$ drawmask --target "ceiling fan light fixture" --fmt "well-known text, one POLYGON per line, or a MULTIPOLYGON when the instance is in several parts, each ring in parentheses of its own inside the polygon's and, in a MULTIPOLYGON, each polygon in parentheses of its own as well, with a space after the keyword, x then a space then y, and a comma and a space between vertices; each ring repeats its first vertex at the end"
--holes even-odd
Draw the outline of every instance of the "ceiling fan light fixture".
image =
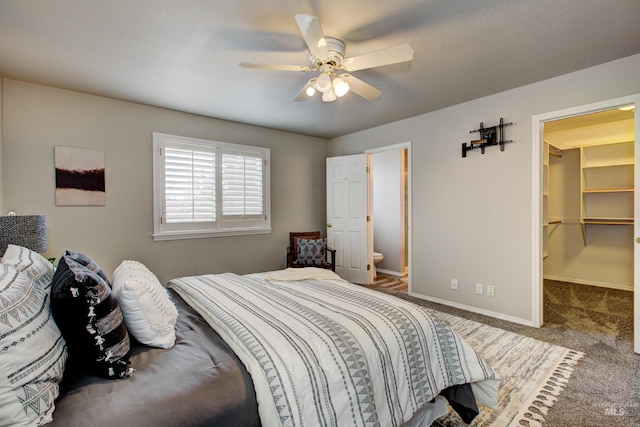
POLYGON ((336 100, 336 94, 333 89, 330 85, 329 90, 325 91, 322 96, 322 100, 325 102, 331 102, 336 100))
POLYGON ((349 85, 342 78, 338 77, 336 77, 333 81, 333 87, 335 94, 337 97, 341 97, 345 95, 350 89, 349 85))
POLYGON ((349 74, 351 72, 405 62, 413 60, 414 54, 413 50, 409 44, 403 44, 374 51, 345 59, 346 46, 343 40, 326 36, 317 17, 306 14, 296 14, 295 19, 309 52, 309 60, 311 66, 277 65, 241 62, 240 67, 248 69, 258 69, 303 72, 320 72, 317 76, 310 79, 296 95, 293 100, 298 101, 307 100, 318 92, 323 93, 323 101, 328 102, 351 92, 367 100, 374 100, 381 94, 380 90, 361 80, 349 74), (339 75, 335 72, 342 69, 347 72, 339 75))
POLYGON ((330 89, 331 89, 331 79, 329 75, 325 73, 321 73, 317 79, 316 84, 316 89, 320 92, 324 93, 330 89))

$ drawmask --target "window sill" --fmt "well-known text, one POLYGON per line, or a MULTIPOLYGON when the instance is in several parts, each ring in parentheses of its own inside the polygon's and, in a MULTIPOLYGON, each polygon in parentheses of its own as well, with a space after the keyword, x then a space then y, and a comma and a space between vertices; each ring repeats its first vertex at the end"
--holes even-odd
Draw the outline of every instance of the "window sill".
POLYGON ((200 232, 198 231, 184 231, 176 232, 158 233, 152 235, 154 241, 178 240, 202 238, 222 237, 261 234, 269 234, 273 231, 270 227, 266 228, 259 228, 228 229, 212 231, 210 230, 200 232))

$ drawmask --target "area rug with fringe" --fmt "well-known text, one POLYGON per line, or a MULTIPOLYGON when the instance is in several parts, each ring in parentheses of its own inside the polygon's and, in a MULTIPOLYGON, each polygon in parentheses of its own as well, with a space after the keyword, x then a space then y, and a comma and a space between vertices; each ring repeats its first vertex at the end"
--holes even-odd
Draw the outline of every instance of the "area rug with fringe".
MULTIPOLYGON (((469 426, 513 427, 518 426, 536 427, 541 426, 548 409, 557 401, 557 397, 563 390, 568 382, 574 367, 584 355, 583 353, 445 313, 427 308, 435 316, 449 323, 455 331, 467 341, 492 367, 501 377, 499 393, 499 407, 496 411, 482 406, 480 413, 469 426)), ((456 427, 467 425, 451 410, 448 415, 438 420, 434 426, 456 427)))

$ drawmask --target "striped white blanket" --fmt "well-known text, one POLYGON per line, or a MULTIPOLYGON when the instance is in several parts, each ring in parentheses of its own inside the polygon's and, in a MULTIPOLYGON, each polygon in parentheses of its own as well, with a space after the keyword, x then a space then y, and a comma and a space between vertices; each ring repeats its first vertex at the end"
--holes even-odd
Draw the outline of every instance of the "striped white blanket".
POLYGON ((259 412, 263 426, 397 426, 410 418, 421 406, 434 398, 443 389, 454 384, 475 383, 484 386, 482 394, 486 406, 495 406, 497 399, 497 375, 447 324, 430 316, 421 307, 401 299, 338 280, 265 281, 265 274, 241 276, 227 273, 173 279, 168 286, 174 289, 205 318, 230 346, 246 366, 252 377, 259 405, 259 412))

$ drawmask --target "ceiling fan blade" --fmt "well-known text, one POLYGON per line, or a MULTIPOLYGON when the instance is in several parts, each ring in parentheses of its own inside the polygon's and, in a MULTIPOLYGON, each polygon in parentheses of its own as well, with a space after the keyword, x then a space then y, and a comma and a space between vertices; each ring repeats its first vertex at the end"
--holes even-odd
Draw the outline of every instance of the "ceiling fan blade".
POLYGON ((383 49, 366 54, 350 58, 344 60, 341 67, 342 68, 348 71, 354 71, 392 64, 409 61, 413 60, 413 49, 407 44, 403 44, 397 46, 383 49))
POLYGON ((312 71, 312 69, 306 66, 288 65, 261 64, 255 63, 240 62, 239 64, 242 68, 253 69, 279 70, 282 71, 292 71, 305 72, 312 71))
POLYGON ((339 76, 349 85, 351 91, 360 96, 368 100, 372 100, 377 98, 381 93, 381 91, 367 83, 349 74, 343 74, 339 76))
POLYGON ((327 59, 329 56, 329 49, 328 49, 323 30, 317 18, 313 16, 305 14, 297 14, 294 16, 305 41, 312 55, 319 59, 327 59))
POLYGON ((315 77, 308 81, 298 93, 296 96, 293 100, 296 101, 304 101, 310 99, 306 92, 308 88, 314 85, 316 81, 315 77))

